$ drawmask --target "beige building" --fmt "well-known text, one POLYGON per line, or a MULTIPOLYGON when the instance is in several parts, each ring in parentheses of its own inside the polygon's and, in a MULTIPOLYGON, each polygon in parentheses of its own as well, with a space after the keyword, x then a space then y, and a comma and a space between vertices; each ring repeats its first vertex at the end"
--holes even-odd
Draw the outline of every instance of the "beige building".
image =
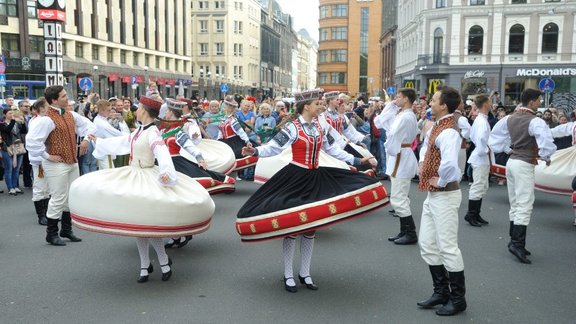
POLYGON ((337 91, 346 92, 353 96, 364 95, 375 96, 380 95, 382 84, 380 67, 381 63, 379 43, 379 39, 382 33, 382 1, 376 0, 357 1, 353 0, 320 0, 320 19, 318 59, 318 86, 327 91, 337 91))
MULTIPOLYGON (((191 0, 149 0, 139 1, 111 0, 105 1, 93 0, 91 1, 67 1, 63 38, 64 46, 64 72, 67 82, 66 88, 74 95, 82 91, 77 86, 79 78, 90 77, 94 83, 93 91, 99 92, 102 97, 119 96, 136 96, 143 93, 147 79, 156 81, 163 96, 174 96, 178 93, 190 96, 192 64, 191 37, 189 33, 191 0), (167 26, 177 26, 168 31, 167 26)), ((0 38, 6 59, 7 92, 19 97, 37 97, 42 94, 44 86, 44 47, 42 22, 36 19, 36 1, 15 1, 14 4, 2 4, 6 9, 7 16, 5 25, 0 23, 0 38)))
POLYGON ((316 66, 317 58, 318 45, 309 35, 306 30, 303 29, 298 32, 297 36, 298 42, 296 50, 292 57, 293 61, 292 65, 293 69, 292 93, 299 91, 316 88, 317 64, 316 66))
POLYGON ((222 98, 224 94, 219 90, 224 83, 229 88, 228 93, 236 93, 245 94, 253 92, 257 88, 259 81, 260 47, 260 16, 261 8, 259 2, 255 0, 233 0, 228 1, 193 1, 191 15, 191 29, 192 59, 194 63, 192 67, 193 83, 194 92, 201 98, 216 99, 222 98))

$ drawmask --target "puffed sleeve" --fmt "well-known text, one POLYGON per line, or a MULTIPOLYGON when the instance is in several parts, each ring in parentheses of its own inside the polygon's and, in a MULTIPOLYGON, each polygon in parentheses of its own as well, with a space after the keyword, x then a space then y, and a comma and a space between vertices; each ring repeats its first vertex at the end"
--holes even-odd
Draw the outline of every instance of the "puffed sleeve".
POLYGON ((297 131, 295 125, 291 122, 285 125, 269 142, 263 145, 256 148, 255 149, 257 153, 255 155, 263 157, 273 156, 279 154, 291 145, 297 138, 297 131))
POLYGON ((177 175, 168 149, 164 142, 158 129, 154 127, 155 128, 149 129, 150 133, 148 137, 149 142, 149 146, 153 153, 158 163, 159 170, 158 181, 161 185, 166 186, 175 186, 177 182, 177 175), (169 178, 168 183, 163 183, 160 178, 166 174, 169 178))

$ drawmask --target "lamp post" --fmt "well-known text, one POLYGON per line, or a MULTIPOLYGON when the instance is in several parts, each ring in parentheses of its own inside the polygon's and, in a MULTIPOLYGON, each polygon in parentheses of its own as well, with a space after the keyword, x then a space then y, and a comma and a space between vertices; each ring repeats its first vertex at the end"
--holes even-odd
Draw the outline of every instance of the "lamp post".
POLYGON ((201 67, 199 70, 200 75, 199 78, 199 100, 201 100, 205 97, 204 88, 204 81, 203 77, 204 75, 204 71, 201 67))
POLYGON ((144 93, 146 94, 148 86, 149 86, 149 79, 148 72, 149 68, 148 66, 144 66, 144 71, 145 75, 144 82, 144 93))
POLYGON ((212 84, 211 73, 209 70, 207 73, 207 88, 208 90, 207 99, 210 100, 214 97, 213 96, 212 91, 213 93, 212 84))
POLYGON ((100 97, 100 78, 98 74, 98 69, 100 68, 96 65, 94 65, 93 68, 93 76, 95 80, 96 83, 97 81, 98 89, 97 93, 100 97))

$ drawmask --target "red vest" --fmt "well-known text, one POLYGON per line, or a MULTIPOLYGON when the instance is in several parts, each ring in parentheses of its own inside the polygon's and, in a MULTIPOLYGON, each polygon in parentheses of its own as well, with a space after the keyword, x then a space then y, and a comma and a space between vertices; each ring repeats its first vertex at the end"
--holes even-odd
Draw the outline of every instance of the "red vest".
POLYGON ((227 139, 238 135, 233 130, 232 122, 235 120, 234 119, 233 117, 229 117, 223 122, 219 123, 219 128, 223 139, 227 139))
POLYGON ((327 112, 325 115, 326 115, 326 119, 329 124, 340 134, 344 133, 343 132, 343 118, 339 115, 334 116, 330 114, 332 113, 327 112))
POLYGON ((298 138, 292 145, 292 154, 293 158, 292 163, 301 167, 309 169, 317 169, 319 164, 319 157, 323 139, 322 129, 321 129, 317 120, 315 120, 314 125, 318 132, 319 136, 308 135, 304 130, 302 125, 299 120, 295 120, 294 123, 298 133, 298 138))

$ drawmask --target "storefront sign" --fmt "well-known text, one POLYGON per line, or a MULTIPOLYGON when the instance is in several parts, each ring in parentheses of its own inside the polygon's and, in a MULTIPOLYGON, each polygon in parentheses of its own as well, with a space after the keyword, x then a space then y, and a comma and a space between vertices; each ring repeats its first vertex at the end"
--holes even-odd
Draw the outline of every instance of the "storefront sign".
POLYGON ((517 76, 576 76, 576 68, 567 68, 561 69, 560 67, 555 69, 517 69, 517 76))
POLYGON ((474 71, 470 70, 472 71, 467 71, 464 76, 465 79, 470 78, 479 78, 484 76, 485 75, 485 71, 477 70, 474 71))

